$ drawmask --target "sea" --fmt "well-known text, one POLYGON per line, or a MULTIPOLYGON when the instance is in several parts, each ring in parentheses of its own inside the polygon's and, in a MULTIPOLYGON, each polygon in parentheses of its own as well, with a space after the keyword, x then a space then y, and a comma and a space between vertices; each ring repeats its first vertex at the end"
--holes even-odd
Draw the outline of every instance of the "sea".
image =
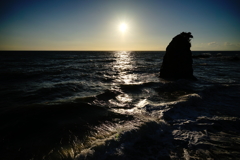
POLYGON ((0 159, 7 160, 19 159, 28 160, 133 160, 169 160, 180 160, 204 159, 213 160, 240 159, 240 51, 192 51, 194 76, 198 79, 196 81, 184 79, 172 80, 163 79, 159 77, 161 65, 165 51, 0 51, 0 159))

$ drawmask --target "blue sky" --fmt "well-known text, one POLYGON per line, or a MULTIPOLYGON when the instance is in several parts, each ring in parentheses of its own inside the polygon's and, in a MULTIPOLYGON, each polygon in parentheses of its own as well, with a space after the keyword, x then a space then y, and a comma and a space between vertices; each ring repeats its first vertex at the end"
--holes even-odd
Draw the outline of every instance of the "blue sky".
POLYGON ((140 0, 44 0, 20 0, 2 0, 0 3, 0 50, 164 50, 173 37, 183 31, 192 32, 194 38, 192 41, 192 50, 240 50, 240 0, 140 0), (125 32, 121 32, 119 26, 123 23, 127 24, 127 28, 125 32))

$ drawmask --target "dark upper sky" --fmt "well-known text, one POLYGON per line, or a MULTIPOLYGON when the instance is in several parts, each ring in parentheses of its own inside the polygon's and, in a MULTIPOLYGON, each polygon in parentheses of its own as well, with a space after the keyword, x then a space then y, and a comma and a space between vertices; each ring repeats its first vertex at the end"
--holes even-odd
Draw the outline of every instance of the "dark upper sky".
POLYGON ((192 41, 192 50, 240 50, 240 0, 146 0, 49 0, 2 0, 0 3, 0 50, 164 50, 173 37, 183 31, 192 32, 194 38, 192 41))

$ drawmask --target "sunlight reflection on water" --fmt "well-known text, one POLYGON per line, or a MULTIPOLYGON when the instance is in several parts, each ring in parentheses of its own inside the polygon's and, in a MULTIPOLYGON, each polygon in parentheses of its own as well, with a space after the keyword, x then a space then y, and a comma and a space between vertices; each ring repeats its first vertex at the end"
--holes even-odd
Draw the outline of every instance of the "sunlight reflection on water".
POLYGON ((133 61, 131 56, 131 52, 127 51, 123 51, 119 52, 116 52, 115 54, 116 60, 116 64, 113 66, 114 70, 117 70, 119 74, 119 76, 116 80, 116 82, 120 83, 129 84, 134 84, 137 79, 137 75, 131 73, 133 69, 132 61, 133 61))

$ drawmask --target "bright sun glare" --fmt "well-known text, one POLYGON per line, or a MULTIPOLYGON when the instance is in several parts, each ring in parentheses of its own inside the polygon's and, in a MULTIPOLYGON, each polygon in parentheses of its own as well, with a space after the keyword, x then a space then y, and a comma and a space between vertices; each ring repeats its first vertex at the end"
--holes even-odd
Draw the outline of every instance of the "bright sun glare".
POLYGON ((119 28, 121 32, 125 32, 127 29, 127 25, 124 23, 122 23, 119 27, 119 28))

